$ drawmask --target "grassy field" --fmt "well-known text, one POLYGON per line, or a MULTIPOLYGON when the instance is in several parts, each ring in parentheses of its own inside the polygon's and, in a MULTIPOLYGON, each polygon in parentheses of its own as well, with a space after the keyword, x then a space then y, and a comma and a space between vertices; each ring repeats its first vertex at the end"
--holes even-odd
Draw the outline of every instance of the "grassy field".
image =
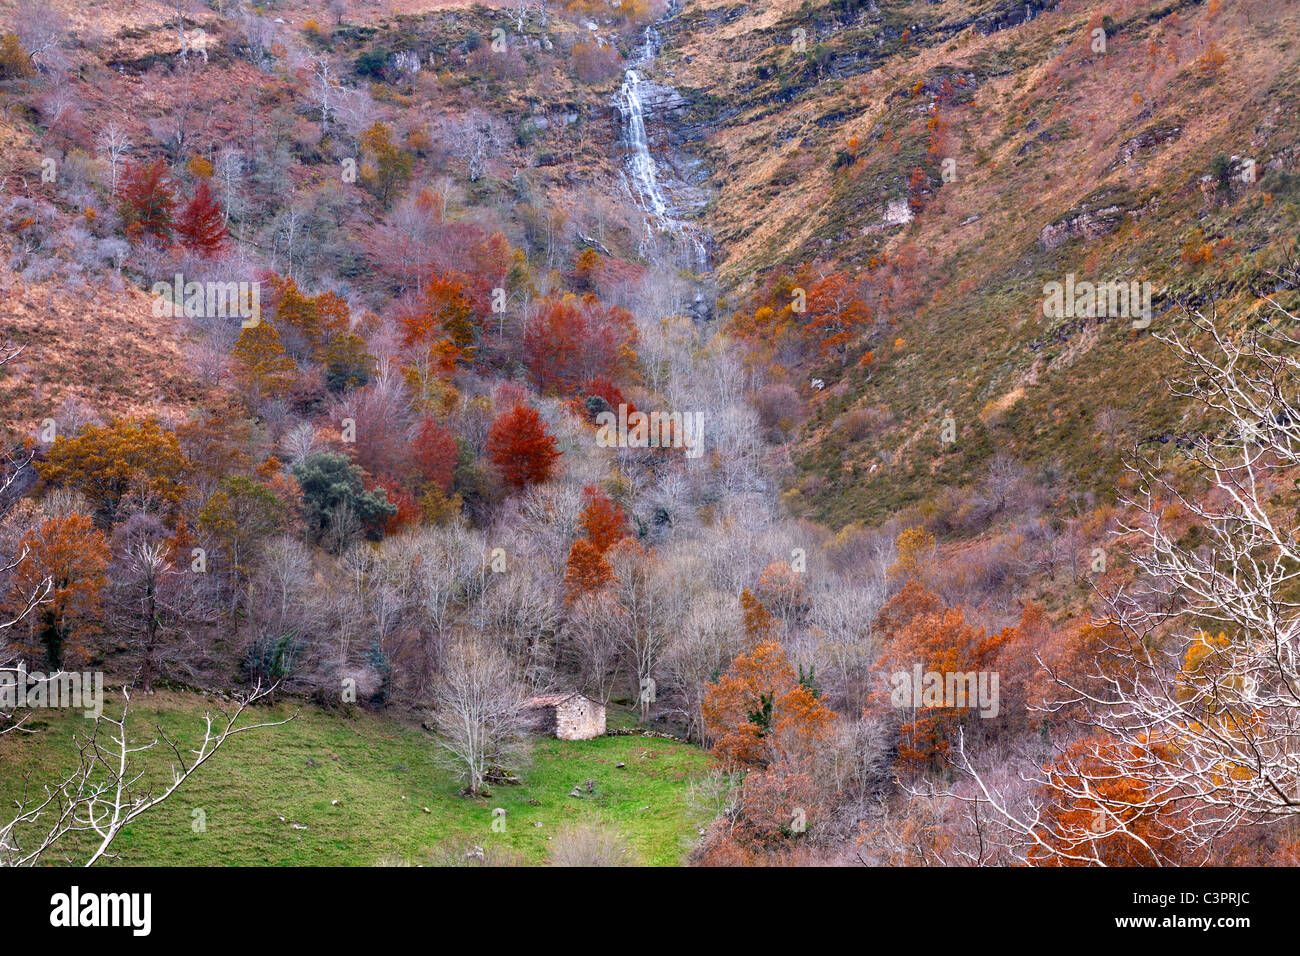
MULTIPOLYGON (((709 757, 695 747, 674 741, 636 737, 607 737, 578 742, 539 740, 521 786, 495 786, 491 796, 473 800, 458 795, 459 782, 436 759, 436 743, 426 731, 361 712, 348 716, 302 706, 296 719, 286 725, 236 736, 169 801, 125 831, 114 845, 120 865, 369 865, 383 862, 426 863, 431 849, 446 843, 508 849, 535 863, 547 862, 549 839, 566 825, 594 824, 616 828, 643 865, 680 864, 697 831, 684 797, 689 780, 708 767, 709 757), (505 832, 492 831, 492 810, 507 810, 505 832), (195 832, 196 810, 203 810, 206 832, 195 832), (585 792, 588 780, 596 782, 593 795, 585 792), (583 797, 568 796, 580 784, 583 797)), ((29 725, 36 733, 0 737, 0 799, 11 809, 28 770, 35 785, 74 763, 72 735, 90 726, 77 712, 51 712, 29 725)), ((148 743, 157 725, 186 742, 198 740, 207 699, 193 694, 161 692, 150 699, 135 698, 132 705, 133 741, 148 743)), ((296 703, 258 709, 256 720, 283 719, 299 707, 296 703)), ((165 755, 152 752, 149 773, 166 776, 165 755)), ((614 714, 610 725, 618 726, 624 717, 614 714)))

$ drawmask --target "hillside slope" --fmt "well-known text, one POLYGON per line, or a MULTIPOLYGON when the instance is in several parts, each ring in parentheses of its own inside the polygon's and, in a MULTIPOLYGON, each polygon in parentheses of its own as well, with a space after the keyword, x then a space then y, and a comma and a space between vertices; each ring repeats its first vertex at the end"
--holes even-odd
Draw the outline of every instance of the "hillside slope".
POLYGON ((706 159, 718 197, 706 216, 722 254, 718 273, 731 309, 748 313, 764 301, 763 284, 782 271, 843 269, 863 279, 874 298, 874 324, 854 343, 851 362, 871 351, 865 368, 773 361, 796 376, 814 411, 795 450, 790 507, 831 524, 871 523, 933 496, 938 488, 977 481, 995 453, 1067 476, 1077 490, 1114 496, 1121 448, 1159 444, 1198 427, 1161 396, 1175 365, 1153 336, 1179 326, 1179 304, 1217 303, 1227 319, 1244 323, 1260 308, 1257 293, 1292 255, 1298 222, 1299 8, 1276 2, 999 3, 745 4, 700 0, 675 20, 666 73, 691 95, 687 130, 706 159), (1154 323, 1139 333, 1120 322, 1044 318, 1044 285, 1067 277, 1152 283, 1154 323), (959 440, 940 443, 941 421, 952 417, 959 440), (822 393, 806 388, 813 375, 829 383, 822 393), (855 414, 882 424, 852 427, 855 414))

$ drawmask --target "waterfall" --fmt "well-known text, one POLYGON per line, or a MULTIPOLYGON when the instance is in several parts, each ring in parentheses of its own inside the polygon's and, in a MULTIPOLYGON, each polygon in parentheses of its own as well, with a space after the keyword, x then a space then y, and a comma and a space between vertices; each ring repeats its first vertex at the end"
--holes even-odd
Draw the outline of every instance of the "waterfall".
POLYGON ((642 208, 657 220, 662 228, 670 228, 667 201, 658 182, 655 160, 650 153, 647 133, 644 120, 644 105, 640 93, 641 78, 635 69, 628 69, 619 96, 619 104, 630 150, 628 165, 642 200, 642 208))
POLYGON ((671 234, 689 250, 684 256, 690 266, 698 272, 708 268, 707 250, 696 229, 676 218, 660 180, 658 167, 650 151, 645 119, 646 112, 642 89, 643 77, 636 68, 653 61, 661 43, 659 32, 650 26, 645 29, 643 43, 634 66, 627 69, 616 102, 621 115, 629 153, 624 174, 630 192, 646 215, 647 240, 654 240, 656 230, 671 234))

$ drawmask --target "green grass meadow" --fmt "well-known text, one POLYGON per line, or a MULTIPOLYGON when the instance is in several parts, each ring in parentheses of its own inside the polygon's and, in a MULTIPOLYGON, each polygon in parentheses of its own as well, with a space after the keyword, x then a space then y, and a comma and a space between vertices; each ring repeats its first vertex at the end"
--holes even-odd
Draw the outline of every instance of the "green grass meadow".
MULTIPOLYGON (((709 755, 684 742, 636 736, 604 737, 588 741, 538 740, 520 785, 492 787, 490 796, 473 799, 459 796, 460 781, 437 757, 437 741, 422 729, 364 712, 334 713, 290 701, 247 712, 240 723, 297 717, 286 725, 256 730, 234 737, 168 801, 126 829, 114 844, 117 865, 225 865, 362 866, 386 863, 424 864, 432 848, 447 843, 506 848, 534 863, 547 862, 549 838, 568 825, 592 824, 617 828, 639 864, 681 864, 701 822, 687 807, 688 782, 709 767, 709 755), (506 809, 504 832, 492 830, 493 808, 506 809), (196 833, 200 815, 206 828, 196 833), (582 797, 569 796, 580 785, 582 797)), ((75 765, 74 735, 91 727, 79 711, 35 712, 26 727, 35 732, 0 736, 0 806, 11 811, 27 777, 34 788, 75 765)), ((134 744, 148 743, 158 725, 184 745, 201 739, 203 712, 223 705, 194 693, 160 692, 150 698, 133 698, 130 725, 134 744)), ((159 747, 146 756, 150 779, 166 779, 168 753, 159 747)), ((109 695, 106 711, 112 715, 121 704, 109 695)), ((611 709, 611 727, 627 723, 611 709)))

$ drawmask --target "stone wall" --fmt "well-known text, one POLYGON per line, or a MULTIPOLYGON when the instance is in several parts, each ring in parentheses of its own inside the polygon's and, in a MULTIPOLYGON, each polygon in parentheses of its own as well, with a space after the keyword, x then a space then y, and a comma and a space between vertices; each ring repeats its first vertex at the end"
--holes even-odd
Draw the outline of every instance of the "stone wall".
POLYGON ((606 713, 604 705, 580 695, 575 695, 560 703, 556 707, 555 735, 560 739, 571 740, 584 740, 604 735, 606 728, 606 713))

